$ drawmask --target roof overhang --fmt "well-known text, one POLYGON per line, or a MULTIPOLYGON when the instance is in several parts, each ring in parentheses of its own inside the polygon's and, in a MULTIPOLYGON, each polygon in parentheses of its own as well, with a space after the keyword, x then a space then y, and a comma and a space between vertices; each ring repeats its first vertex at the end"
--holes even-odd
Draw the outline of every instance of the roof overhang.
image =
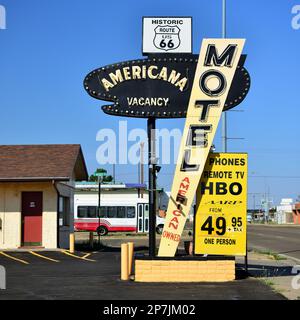
POLYGON ((12 178, 0 178, 0 182, 40 182, 57 181, 70 181, 70 178, 68 177, 16 177, 12 178))

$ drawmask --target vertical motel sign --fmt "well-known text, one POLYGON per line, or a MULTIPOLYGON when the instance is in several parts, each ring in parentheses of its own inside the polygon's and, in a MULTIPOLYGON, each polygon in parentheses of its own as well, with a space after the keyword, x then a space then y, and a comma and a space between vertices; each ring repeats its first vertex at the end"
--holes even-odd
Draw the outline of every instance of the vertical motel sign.
POLYGON ((170 197, 167 212, 166 219, 159 249, 158 256, 167 257, 171 257, 175 255, 184 227, 189 212, 216 132, 217 128, 242 52, 244 46, 245 40, 241 39, 203 39, 188 106, 185 126, 182 139, 170 197))

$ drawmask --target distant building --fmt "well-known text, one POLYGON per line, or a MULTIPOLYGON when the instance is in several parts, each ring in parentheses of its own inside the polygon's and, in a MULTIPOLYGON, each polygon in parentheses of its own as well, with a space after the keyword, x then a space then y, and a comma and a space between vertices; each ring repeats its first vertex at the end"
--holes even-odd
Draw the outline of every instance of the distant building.
POLYGON ((259 209, 248 209, 247 212, 247 216, 251 217, 251 220, 255 222, 260 222, 264 220, 265 215, 263 210, 259 209))
POLYGON ((296 224, 300 224, 300 204, 299 202, 297 203, 293 206, 293 215, 294 223, 296 224))
POLYGON ((278 224, 290 224, 294 222, 293 217, 293 199, 287 198, 283 199, 282 198, 280 205, 276 207, 275 220, 278 224))
POLYGON ((73 230, 73 207, 75 180, 88 180, 88 174, 80 145, 5 145, 0 147, 0 249, 11 249, 25 247, 41 247, 49 249, 69 247, 69 235, 73 230))

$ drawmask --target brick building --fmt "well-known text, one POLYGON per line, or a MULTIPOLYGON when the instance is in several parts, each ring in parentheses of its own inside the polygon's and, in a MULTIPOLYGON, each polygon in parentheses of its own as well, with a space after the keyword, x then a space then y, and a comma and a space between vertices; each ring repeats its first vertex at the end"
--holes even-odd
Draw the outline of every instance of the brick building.
POLYGON ((300 203, 296 203, 293 207, 293 215, 294 223, 296 224, 300 224, 300 203))

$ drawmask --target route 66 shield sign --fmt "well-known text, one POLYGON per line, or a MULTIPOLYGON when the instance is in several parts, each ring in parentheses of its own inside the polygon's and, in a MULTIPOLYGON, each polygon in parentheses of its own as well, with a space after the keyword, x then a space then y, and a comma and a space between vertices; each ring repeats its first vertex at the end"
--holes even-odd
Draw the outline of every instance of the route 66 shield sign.
POLYGON ((160 25, 155 28, 155 36, 153 42, 156 48, 167 51, 170 51, 175 49, 178 48, 181 42, 180 37, 180 28, 177 26, 172 26, 166 25, 164 26, 160 25))

